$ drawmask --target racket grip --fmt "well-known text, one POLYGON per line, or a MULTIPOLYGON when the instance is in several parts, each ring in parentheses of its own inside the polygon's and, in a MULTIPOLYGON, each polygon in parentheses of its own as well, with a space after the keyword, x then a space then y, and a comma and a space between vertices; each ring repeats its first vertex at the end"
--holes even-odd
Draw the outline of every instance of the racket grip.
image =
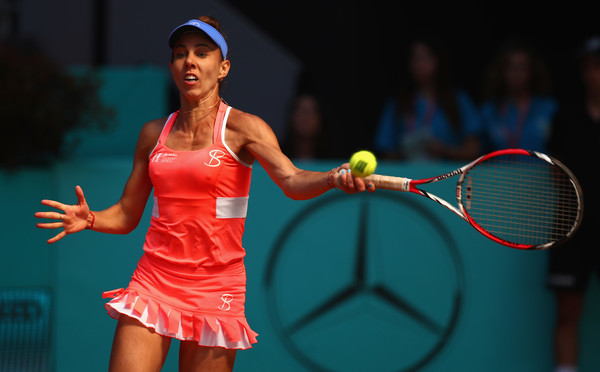
MULTIPOLYGON (((364 178, 363 179, 367 185, 370 181, 375 185, 376 189, 381 189, 397 191, 408 192, 410 189, 410 182, 413 180, 406 178, 373 174, 364 178)), ((339 172, 337 177, 334 178, 334 183, 336 187, 340 188, 339 179, 339 172)))
POLYGON ((377 189, 381 189, 397 191, 408 192, 410 188, 410 183, 411 179, 407 178, 373 174, 363 179, 366 183, 373 182, 376 188, 377 189))

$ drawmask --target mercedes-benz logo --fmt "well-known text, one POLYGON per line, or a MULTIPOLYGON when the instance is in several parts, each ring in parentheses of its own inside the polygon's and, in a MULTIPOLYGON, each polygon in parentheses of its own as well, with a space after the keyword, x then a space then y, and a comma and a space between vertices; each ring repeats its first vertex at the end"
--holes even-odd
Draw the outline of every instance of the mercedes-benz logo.
POLYGON ((325 196, 310 204, 288 223, 276 241, 266 269, 264 281, 268 310, 273 327, 290 353, 311 371, 415 371, 432 360, 446 344, 458 321, 464 291, 463 268, 454 238, 439 218, 412 198, 397 193, 381 191, 374 194, 347 195, 340 193, 325 196))

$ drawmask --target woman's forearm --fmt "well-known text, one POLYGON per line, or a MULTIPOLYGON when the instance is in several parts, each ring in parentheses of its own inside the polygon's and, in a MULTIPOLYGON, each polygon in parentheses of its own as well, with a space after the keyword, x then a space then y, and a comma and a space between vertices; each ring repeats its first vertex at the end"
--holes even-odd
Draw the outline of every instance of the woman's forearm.
MULTIPOLYGON (((138 225, 142 215, 136 216, 132 216, 126 213, 120 201, 114 205, 102 211, 90 211, 93 215, 93 226, 91 226, 91 230, 104 233, 119 234, 126 234, 134 230, 138 225)), ((92 218, 88 218, 88 226, 90 223, 92 218)))
POLYGON ((298 171, 282 180, 280 186, 286 196, 295 200, 304 200, 316 197, 324 193, 332 188, 328 182, 328 172, 317 172, 298 169, 298 171))

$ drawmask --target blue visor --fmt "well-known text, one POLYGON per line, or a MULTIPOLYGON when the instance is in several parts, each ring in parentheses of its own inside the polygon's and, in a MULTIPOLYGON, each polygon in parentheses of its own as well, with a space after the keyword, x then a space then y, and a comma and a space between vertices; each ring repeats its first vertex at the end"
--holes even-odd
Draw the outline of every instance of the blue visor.
POLYGON ((228 49, 227 44, 224 38, 219 31, 210 25, 204 22, 194 19, 193 19, 179 26, 172 31, 169 37, 169 45, 172 50, 176 41, 184 31, 197 31, 199 30, 207 34, 215 43, 220 48, 222 55, 223 59, 226 60, 228 49))

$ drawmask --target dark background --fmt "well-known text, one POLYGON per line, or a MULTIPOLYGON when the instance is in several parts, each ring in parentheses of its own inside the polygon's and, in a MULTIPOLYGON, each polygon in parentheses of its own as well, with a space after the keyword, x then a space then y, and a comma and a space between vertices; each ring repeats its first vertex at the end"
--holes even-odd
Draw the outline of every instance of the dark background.
MULTIPOLYGON (((220 0, 218 6, 209 1, 180 1, 167 4, 161 1, 146 1, 142 5, 114 0, 62 1, 60 6, 38 0, 0 0, 0 35, 32 36, 38 39, 50 56, 67 65, 91 64, 95 66, 152 62, 167 66, 155 41, 162 40, 175 24, 211 11, 226 13, 228 8, 246 17, 252 24, 252 31, 256 26, 302 62, 302 73, 294 89, 313 93, 321 100, 325 113, 325 123, 330 133, 333 157, 346 159, 353 150, 371 147, 373 135, 383 103, 397 85, 398 72, 404 69, 407 44, 411 37, 424 30, 440 37, 449 53, 453 75, 458 87, 470 94, 475 103, 481 103, 482 81, 485 68, 502 42, 511 38, 521 38, 530 43, 547 62, 554 85, 553 95, 561 102, 578 98, 580 87, 574 55, 576 49, 584 39, 593 34, 600 34, 598 6, 590 2, 546 2, 534 5, 523 2, 485 2, 477 5, 452 2, 420 2, 416 3, 372 1, 355 2, 330 0, 276 1, 220 0), (139 41, 131 31, 143 30, 139 41), (70 49, 71 42, 77 47, 70 49)), ((236 67, 235 52, 244 49, 244 72, 260 76, 269 76, 268 71, 273 71, 271 83, 277 81, 274 67, 265 63, 266 56, 257 49, 257 57, 253 61, 252 46, 238 44, 232 51, 232 64, 236 67), (266 73, 257 74, 251 62, 260 63, 266 73)), ((244 96, 255 99, 269 92, 272 100, 275 89, 255 84, 244 85, 244 96)), ((232 103, 241 108, 246 104, 258 105, 249 99, 232 103)), ((228 20, 222 17, 223 32, 227 35, 228 20)), ((244 39, 232 32, 232 43, 244 39)), ((281 108, 282 102, 275 102, 267 108, 281 108)), ((245 30, 237 21, 237 30, 245 30)), ((253 109, 254 114, 265 115, 253 109)))
POLYGON ((227 1, 288 49, 304 63, 304 72, 296 89, 314 93, 321 99, 326 109, 328 126, 341 140, 337 150, 340 156, 361 147, 369 147, 382 103, 392 90, 396 81, 398 68, 403 68, 403 55, 408 41, 416 32, 430 31, 442 39, 450 55, 454 79, 458 86, 468 92, 476 103, 480 103, 484 70, 496 49, 506 39, 519 38, 531 44, 544 59, 551 73, 554 96, 562 102, 576 97, 580 88, 576 68, 574 54, 584 39, 595 33, 599 33, 597 7, 545 2, 535 6, 523 3, 487 2, 474 6, 462 6, 454 2, 441 4, 430 2, 409 5, 393 2, 343 2, 331 0, 269 3, 238 0, 227 1))

